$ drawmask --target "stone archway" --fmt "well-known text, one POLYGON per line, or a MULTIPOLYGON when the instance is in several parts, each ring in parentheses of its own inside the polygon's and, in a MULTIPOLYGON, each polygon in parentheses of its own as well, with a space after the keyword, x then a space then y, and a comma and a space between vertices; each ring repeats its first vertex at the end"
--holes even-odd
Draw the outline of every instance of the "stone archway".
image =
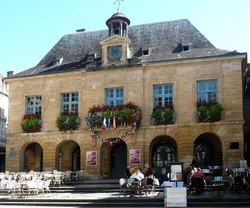
POLYGON ((197 137, 194 143, 193 153, 195 158, 196 158, 197 164, 197 166, 201 166, 199 167, 206 166, 211 166, 216 165, 221 166, 223 165, 223 161, 222 146, 220 139, 215 134, 211 133, 204 133, 197 137))
POLYGON ((150 151, 149 149, 151 161, 151 165, 155 172, 155 173, 157 177, 160 173, 160 169, 163 167, 169 168, 168 167, 168 163, 171 162, 175 162, 178 160, 177 155, 177 145, 174 139, 169 136, 164 135, 160 136, 159 136, 153 139, 150 145, 150 151))
MULTIPOLYGON (((121 142, 115 143, 111 146, 107 143, 103 143, 101 146, 100 151, 100 174, 104 176, 119 177, 123 177, 124 175, 124 171, 127 166, 127 147, 126 143, 122 140, 119 141, 121 142)), ((116 140, 114 139, 110 139, 110 141, 116 140)))
POLYGON ((32 142, 32 143, 25 144, 21 151, 20 157, 20 163, 21 171, 31 171, 29 170, 38 171, 43 171, 43 150, 40 144, 36 142, 32 142))
POLYGON ((66 140, 68 141, 64 141, 59 144, 58 145, 56 149, 56 156, 55 154, 56 160, 56 166, 55 164, 56 169, 60 171, 64 171, 68 170, 77 171, 81 169, 81 152, 80 147, 78 143, 72 140, 66 140))

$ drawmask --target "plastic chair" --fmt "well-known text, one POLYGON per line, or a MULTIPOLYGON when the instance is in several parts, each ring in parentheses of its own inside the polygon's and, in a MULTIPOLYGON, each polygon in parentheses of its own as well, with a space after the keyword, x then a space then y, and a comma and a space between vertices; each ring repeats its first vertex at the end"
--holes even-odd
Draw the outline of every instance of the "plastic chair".
POLYGON ((243 185, 243 181, 241 176, 235 176, 234 179, 234 192, 237 193, 237 192, 241 193, 242 191, 243 185))
POLYGON ((128 189, 128 184, 126 179, 125 178, 121 178, 119 181, 120 188, 120 192, 119 197, 123 191, 124 195, 125 198, 126 192, 128 189))
POLYGON ((198 194, 200 194, 204 192, 204 182, 203 178, 197 177, 193 177, 192 180, 192 188, 195 189, 195 193, 198 194))

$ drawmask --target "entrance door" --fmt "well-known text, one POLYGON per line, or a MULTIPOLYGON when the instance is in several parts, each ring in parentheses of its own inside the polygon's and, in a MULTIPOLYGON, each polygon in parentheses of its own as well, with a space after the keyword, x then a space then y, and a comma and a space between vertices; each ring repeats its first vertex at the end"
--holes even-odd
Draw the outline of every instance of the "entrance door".
POLYGON ((72 153, 72 171, 79 171, 80 169, 80 149, 79 145, 75 147, 72 153))
POLYGON ((111 171, 111 176, 116 177, 120 177, 125 175, 123 174, 127 166, 127 147, 125 143, 121 143, 116 145, 111 149, 110 155, 111 153, 110 157, 111 167, 110 165, 111 171))

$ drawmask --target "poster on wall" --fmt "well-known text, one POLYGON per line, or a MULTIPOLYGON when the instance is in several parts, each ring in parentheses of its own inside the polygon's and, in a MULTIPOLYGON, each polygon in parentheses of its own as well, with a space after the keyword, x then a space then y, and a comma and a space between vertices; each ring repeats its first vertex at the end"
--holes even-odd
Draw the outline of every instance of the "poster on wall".
POLYGON ((141 162, 141 150, 139 149, 131 149, 130 152, 130 161, 129 159, 130 163, 131 164, 140 164, 141 162))
POLYGON ((86 154, 86 166, 96 166, 97 164, 97 151, 87 151, 86 154))

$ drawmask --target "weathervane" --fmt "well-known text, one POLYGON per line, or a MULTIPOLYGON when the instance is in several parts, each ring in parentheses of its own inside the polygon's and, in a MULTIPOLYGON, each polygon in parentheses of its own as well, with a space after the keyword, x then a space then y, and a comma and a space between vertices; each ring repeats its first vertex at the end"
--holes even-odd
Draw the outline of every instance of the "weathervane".
POLYGON ((115 0, 114 4, 118 4, 117 11, 118 14, 120 11, 119 6, 120 8, 120 5, 123 0, 115 0))

